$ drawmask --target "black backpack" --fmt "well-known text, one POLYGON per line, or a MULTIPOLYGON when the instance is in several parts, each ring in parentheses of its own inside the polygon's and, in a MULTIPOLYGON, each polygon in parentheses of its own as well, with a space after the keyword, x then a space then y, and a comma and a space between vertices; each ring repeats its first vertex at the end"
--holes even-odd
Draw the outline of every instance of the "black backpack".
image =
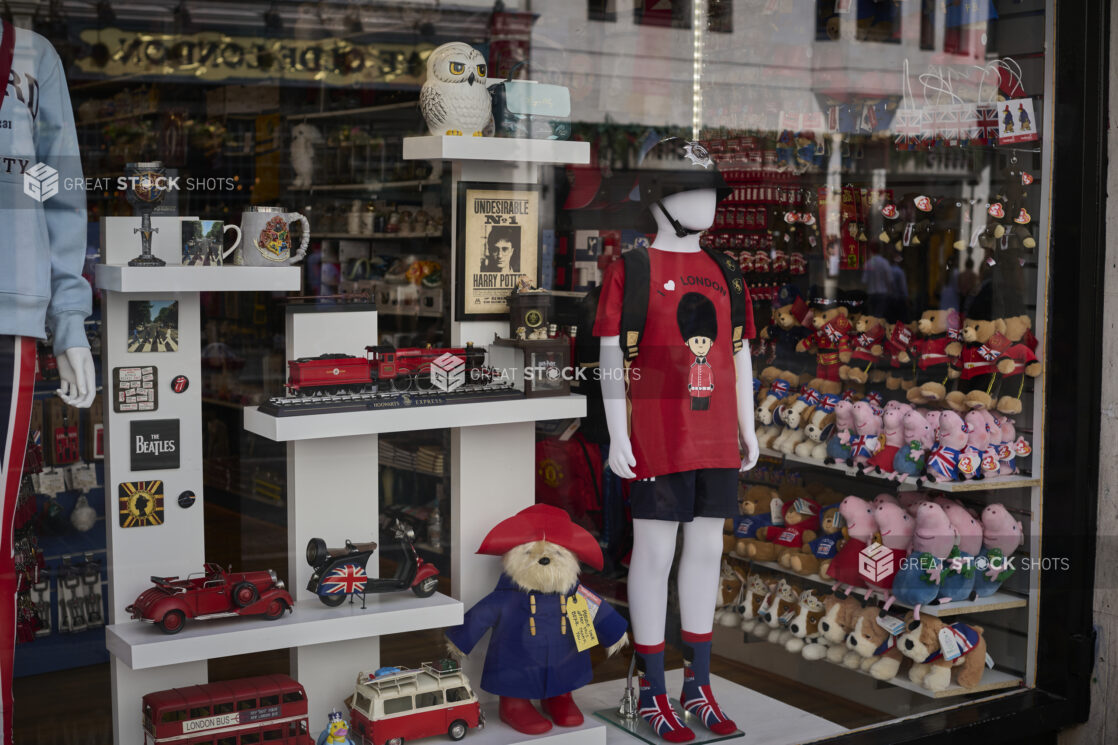
MULTIPOLYGON (((608 444, 609 437, 605 419, 600 380, 596 372, 600 364, 600 339, 592 334, 601 292, 601 287, 594 287, 579 303, 575 354, 577 367, 583 372, 576 378, 574 389, 587 397, 587 414, 579 429, 588 440, 597 444, 608 444)), ((622 254, 621 258, 624 263, 625 281, 622 308, 620 341, 625 361, 635 360, 644 329, 650 293, 650 260, 647 248, 637 247, 622 254)), ((703 248, 704 252, 715 262, 722 272, 729 288, 733 351, 735 354, 743 348, 743 337, 747 311, 745 287, 738 263, 735 259, 715 249, 703 248)))

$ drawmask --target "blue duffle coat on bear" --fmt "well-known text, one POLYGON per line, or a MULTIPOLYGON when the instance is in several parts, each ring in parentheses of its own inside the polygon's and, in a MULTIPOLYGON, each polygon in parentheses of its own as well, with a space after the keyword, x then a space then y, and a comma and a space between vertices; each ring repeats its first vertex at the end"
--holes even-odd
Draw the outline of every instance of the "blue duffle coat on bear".
MULTIPOLYGON (((465 615, 463 624, 447 631, 446 635, 463 653, 469 653, 488 630, 493 629, 484 665, 481 688, 491 694, 516 698, 541 699, 565 694, 588 684, 592 678, 590 651, 578 651, 565 614, 567 598, 580 590, 580 584, 565 594, 527 592, 517 587, 510 577, 502 573, 495 590, 472 607, 465 615)), ((627 630, 627 622, 609 605, 585 588, 581 588, 592 610, 598 603, 593 622, 599 643, 607 648, 619 641, 627 630)))

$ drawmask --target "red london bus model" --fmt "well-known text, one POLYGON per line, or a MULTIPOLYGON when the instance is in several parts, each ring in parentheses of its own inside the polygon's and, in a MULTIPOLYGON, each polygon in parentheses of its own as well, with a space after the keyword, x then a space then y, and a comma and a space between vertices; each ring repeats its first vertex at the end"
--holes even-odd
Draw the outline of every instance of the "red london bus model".
POLYGON ((166 690, 147 694, 142 699, 145 745, 215 745, 239 745, 243 743, 267 743, 271 745, 315 745, 308 729, 308 706, 304 689, 296 680, 284 675, 269 675, 166 690))

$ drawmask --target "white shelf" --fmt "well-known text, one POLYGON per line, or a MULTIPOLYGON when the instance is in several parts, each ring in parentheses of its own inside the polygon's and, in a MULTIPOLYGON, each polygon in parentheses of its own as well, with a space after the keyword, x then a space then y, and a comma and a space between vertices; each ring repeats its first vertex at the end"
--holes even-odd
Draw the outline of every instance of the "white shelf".
MULTIPOLYGON (((1028 605, 1028 598, 1000 591, 989 596, 972 600, 962 600, 939 605, 926 604, 921 606, 921 614, 938 617, 944 617, 1025 607, 1028 605)), ((780 572, 803 580, 807 580, 831 587, 834 583, 834 579, 825 578, 817 574, 806 575, 800 574, 775 562, 754 560, 732 553, 728 555, 734 560, 751 563, 769 570, 780 572)), ((863 597, 867 591, 863 588, 853 588, 852 593, 863 597)), ((911 607, 898 601, 890 608, 900 608, 911 609, 911 607)))
POLYGON ((97 264, 95 271, 96 286, 103 290, 126 293, 160 292, 235 291, 291 291, 301 289, 302 266, 257 267, 253 266, 191 266, 135 267, 124 265, 97 264))
MULTIPOLYGON (((943 691, 932 691, 910 680, 907 674, 911 664, 910 658, 904 658, 902 662, 903 666, 900 673, 892 679, 877 682, 900 688, 928 698, 938 699, 969 695, 1019 687, 1022 683, 1021 677, 996 669, 986 668, 978 685, 972 688, 964 688, 953 682, 943 691)), ((850 668, 836 663, 830 663, 840 668, 866 677, 874 678, 869 672, 850 668)))
MULTIPOLYGON (((711 687, 721 708, 738 726, 744 734, 725 740, 732 745, 795 745, 847 733, 847 729, 820 717, 715 675, 711 675, 711 687)), ((626 686, 624 679, 589 685, 574 692, 575 700, 585 715, 604 709, 616 709, 626 686)), ((632 745, 642 741, 611 723, 607 728, 607 745, 632 745)), ((668 670, 664 680, 670 697, 676 698, 681 691, 683 674, 681 669, 668 670)), ((700 724, 694 728, 698 739, 710 735, 700 724)), ((622 654, 631 654, 627 648, 622 654)), ((717 736, 709 739, 724 740, 717 736)))
POLYGON ((274 622, 258 618, 231 618, 196 622, 188 621, 185 629, 176 635, 167 635, 151 624, 133 620, 107 626, 106 642, 109 652, 134 670, 271 650, 358 639, 423 629, 446 627, 461 624, 463 617, 463 603, 440 594, 420 599, 409 591, 368 596, 366 609, 362 610, 359 601, 336 608, 329 608, 314 599, 297 603, 295 611, 274 622))
MULTIPOLYGON (((921 479, 919 488, 924 489, 952 493, 1000 490, 1041 486, 1042 480, 1038 477, 1019 475, 1009 475, 977 480, 946 482, 936 482, 929 479, 921 479)), ((878 475, 839 463, 828 465, 820 461, 791 454, 787 454, 768 448, 760 448, 761 457, 768 457, 839 473, 846 476, 863 478, 877 482, 896 486, 898 490, 907 489, 916 489, 916 479, 910 477, 902 483, 898 482, 884 474, 878 475)))
POLYGON ((418 136, 403 138, 403 159, 408 160, 475 160, 529 163, 565 164, 589 164, 589 142, 508 138, 459 136, 418 136))
POLYGON ((420 430, 469 427, 557 419, 580 418, 586 416, 586 398, 580 395, 500 400, 368 411, 359 411, 319 414, 307 414, 277 417, 261 413, 257 407, 246 407, 244 413, 244 429, 273 441, 290 441, 420 430))

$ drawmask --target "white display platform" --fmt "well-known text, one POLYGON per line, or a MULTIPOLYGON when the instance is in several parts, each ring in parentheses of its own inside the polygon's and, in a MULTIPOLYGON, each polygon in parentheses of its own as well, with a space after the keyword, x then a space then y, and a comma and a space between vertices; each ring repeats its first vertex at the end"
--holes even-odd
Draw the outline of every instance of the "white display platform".
MULTIPOLYGON (((735 745, 794 745, 846 733, 846 728, 715 675, 711 675, 711 685, 720 706, 727 715, 732 718, 745 735, 724 741, 735 745)), ((589 685, 575 692, 576 702, 588 718, 592 717, 595 710, 618 707, 625 687, 624 679, 589 685)), ((616 726, 607 725, 607 745, 624 745, 642 742, 616 726)), ((678 696, 682 685, 682 669, 667 671, 666 686, 670 696, 678 696)), ((526 742, 532 738, 518 739, 492 742, 526 742)))
POLYGON ((288 441, 445 428, 456 428, 582 417, 586 415, 586 401, 584 396, 572 394, 567 396, 486 401, 432 406, 417 406, 395 409, 317 414, 306 414, 278 417, 259 412, 258 407, 245 407, 244 426, 246 430, 275 441, 288 441))
POLYGON ((419 598, 409 591, 368 596, 366 610, 361 609, 360 602, 329 608, 314 600, 296 605, 295 611, 273 622, 260 618, 230 618, 196 622, 188 621, 185 630, 175 635, 167 635, 153 625, 137 621, 128 621, 111 625, 107 628, 106 641, 110 652, 134 670, 278 649, 302 647, 416 630, 452 626, 462 623, 463 605, 459 602, 438 593, 428 598, 419 598))
POLYGON ((294 291, 300 289, 302 266, 278 267, 223 266, 191 266, 133 267, 125 265, 98 264, 95 268, 95 278, 97 287, 103 290, 128 293, 158 292, 241 291, 294 291))
POLYGON ((404 160, 419 159, 442 160, 478 160, 494 162, 509 162, 559 164, 589 164, 590 148, 588 142, 510 138, 459 136, 415 136, 404 138, 403 155, 404 160))

